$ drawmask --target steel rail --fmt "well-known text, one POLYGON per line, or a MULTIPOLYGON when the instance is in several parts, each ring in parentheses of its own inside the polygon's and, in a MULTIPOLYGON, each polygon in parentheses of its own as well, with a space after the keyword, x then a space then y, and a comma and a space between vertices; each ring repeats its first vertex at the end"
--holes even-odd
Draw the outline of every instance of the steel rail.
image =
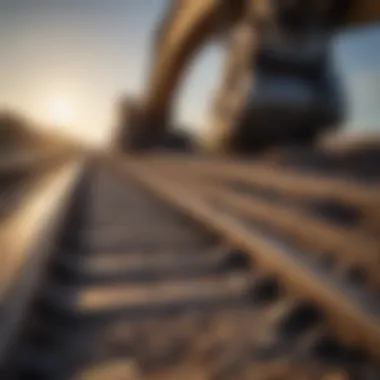
POLYGON ((153 165, 176 168, 177 166, 186 167, 186 172, 193 172, 205 180, 219 181, 221 184, 231 182, 242 183, 260 190, 267 191, 286 197, 295 198, 300 201, 332 201, 352 208, 360 214, 360 229, 370 231, 374 235, 378 235, 380 231, 380 185, 375 183, 368 186, 346 178, 333 178, 319 174, 312 174, 300 173, 290 169, 280 168, 267 163, 250 161, 232 162, 228 160, 216 160, 203 159, 191 161, 183 156, 173 156, 173 158, 153 156, 148 160, 153 165))
POLYGON ((239 218, 233 217, 219 210, 200 197, 194 194, 186 185, 167 179, 160 175, 154 167, 150 167, 144 160, 131 160, 123 161, 116 159, 109 159, 110 167, 120 175, 132 177, 157 195, 183 212, 189 217, 193 217, 233 246, 247 252, 254 263, 259 264, 269 272, 281 279, 287 290, 304 300, 311 300, 323 308, 334 331, 340 339, 349 345, 362 347, 375 357, 380 358, 380 326, 378 318, 374 315, 363 310, 361 306, 352 299, 335 283, 323 277, 288 254, 286 248, 280 245, 251 228, 247 227, 239 218))
POLYGON ((369 212, 373 211, 375 206, 378 212, 380 209, 380 184, 375 184, 369 187, 349 179, 335 178, 320 175, 300 173, 287 168, 279 168, 268 163, 253 160, 243 161, 224 159, 210 159, 206 158, 192 159, 191 157, 183 155, 150 155, 140 159, 153 167, 165 167, 180 168, 187 171, 196 171, 197 174, 206 177, 222 180, 230 180, 240 181, 265 189, 272 189, 282 193, 282 194, 307 199, 324 199, 329 198, 359 207, 369 212))
POLYGON ((12 342, 30 299, 34 293, 36 284, 42 269, 45 256, 51 251, 55 235, 60 227, 63 214, 82 169, 82 161, 70 159, 63 163, 59 162, 38 178, 25 196, 19 208, 2 223, 0 231, 0 244, 3 250, 2 261, 0 268, 0 296, 2 311, 0 323, 0 363, 8 353, 8 349, 12 342))
POLYGON ((359 231, 353 231, 318 219, 305 213, 302 208, 279 203, 273 203, 258 196, 238 194, 217 183, 210 183, 187 171, 162 169, 158 172, 174 183, 179 182, 195 193, 206 199, 218 201, 247 217, 276 229, 297 241, 311 253, 322 255, 327 253, 341 263, 341 270, 357 266, 361 268, 365 268, 369 275, 368 279, 375 291, 380 288, 380 282, 378 276, 378 272, 380 265, 380 241, 364 235, 359 231))

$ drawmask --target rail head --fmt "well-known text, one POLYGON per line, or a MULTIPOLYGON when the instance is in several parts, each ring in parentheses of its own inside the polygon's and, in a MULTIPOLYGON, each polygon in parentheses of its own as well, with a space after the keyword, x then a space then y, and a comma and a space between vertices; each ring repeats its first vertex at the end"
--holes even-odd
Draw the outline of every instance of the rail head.
POLYGON ((39 277, 40 270, 43 263, 43 259, 52 247, 56 235, 62 222, 63 216, 69 201, 84 168, 83 160, 75 159, 61 163, 38 178, 28 191, 15 213, 7 218, 0 227, 0 242, 3 253, 1 258, 0 273, 0 367, 3 363, 4 358, 16 332, 25 310, 32 295, 39 277))

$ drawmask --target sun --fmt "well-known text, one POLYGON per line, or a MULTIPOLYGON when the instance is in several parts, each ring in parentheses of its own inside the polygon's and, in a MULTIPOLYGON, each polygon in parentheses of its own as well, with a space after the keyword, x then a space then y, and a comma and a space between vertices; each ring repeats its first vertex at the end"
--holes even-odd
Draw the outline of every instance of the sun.
POLYGON ((62 97, 58 97, 51 99, 48 109, 48 113, 49 121, 53 124, 59 126, 68 126, 73 123, 74 115, 74 108, 72 102, 68 98, 62 97))

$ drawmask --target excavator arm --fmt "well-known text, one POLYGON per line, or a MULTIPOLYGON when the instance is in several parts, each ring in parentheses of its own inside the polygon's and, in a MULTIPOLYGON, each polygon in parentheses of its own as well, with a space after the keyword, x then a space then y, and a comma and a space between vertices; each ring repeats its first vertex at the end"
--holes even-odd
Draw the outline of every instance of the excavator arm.
POLYGON ((143 102, 143 106, 146 117, 147 115, 146 125, 156 133, 161 133, 166 127, 170 113, 176 89, 180 80, 184 75, 187 66, 191 60, 211 36, 216 27, 217 21, 218 7, 215 1, 211 0, 180 1, 175 3, 175 10, 170 11, 171 17, 167 19, 161 28, 161 34, 156 46, 147 89, 143 102))
MULTIPOLYGON (((285 1, 271 2, 264 0, 173 0, 157 32, 146 90, 137 106, 124 107, 124 118, 121 118, 121 129, 127 128, 130 132, 118 135, 128 139, 128 144, 121 144, 130 148, 148 148, 154 146, 169 129, 173 105, 176 91, 190 63, 205 44, 213 38, 225 37, 232 41, 244 28, 251 46, 245 47, 246 55, 239 63, 231 64, 236 50, 240 48, 233 43, 227 43, 226 62, 219 91, 215 100, 210 119, 212 126, 210 139, 214 150, 224 150, 233 145, 235 149, 242 149, 232 141, 244 140, 265 142, 282 141, 287 135, 301 136, 312 141, 320 131, 339 123, 341 114, 330 115, 330 110, 324 110, 325 105, 315 99, 322 99, 335 91, 330 85, 334 80, 329 76, 328 69, 322 65, 313 76, 318 79, 299 78, 300 63, 295 61, 304 59, 293 54, 290 65, 277 51, 283 50, 294 51, 307 51, 314 40, 323 36, 327 45, 329 36, 337 30, 380 19, 380 2, 372 0, 293 1, 290 9, 285 1), (299 124, 291 118, 282 126, 277 126, 278 120, 268 121, 267 112, 262 113, 262 106, 256 106, 255 98, 252 94, 257 82, 262 84, 256 91, 263 94, 268 87, 267 75, 271 76, 269 83, 286 77, 291 78, 298 76, 295 81, 301 81, 310 93, 320 91, 317 95, 310 95, 312 111, 307 111, 295 101, 287 112, 291 114, 307 114, 299 124), (261 68, 258 59, 262 45, 266 49, 270 47, 279 58, 272 59, 268 66, 280 66, 273 72, 267 73, 268 60, 263 58, 261 68), (294 37, 293 31, 289 32, 294 21, 299 19, 304 21, 294 37), (317 27, 319 35, 310 32, 306 27, 314 22, 317 27), (309 131, 305 126, 309 120, 317 121, 309 131), (297 46, 296 40, 300 35, 305 40, 302 46, 297 46), (232 83, 230 77, 245 84, 239 87, 232 83), (277 33, 275 43, 269 42, 267 37, 277 33), (276 127, 269 127, 270 133, 266 132, 268 123, 276 124, 276 127)), ((315 60, 326 59, 327 51, 322 53, 315 60)), ((329 99, 330 104, 336 103, 336 99, 329 99)), ((269 108, 269 114, 273 114, 272 104, 269 108)), ((280 109, 286 108, 282 102, 280 109)), ((287 114, 279 119, 287 119, 287 114)))

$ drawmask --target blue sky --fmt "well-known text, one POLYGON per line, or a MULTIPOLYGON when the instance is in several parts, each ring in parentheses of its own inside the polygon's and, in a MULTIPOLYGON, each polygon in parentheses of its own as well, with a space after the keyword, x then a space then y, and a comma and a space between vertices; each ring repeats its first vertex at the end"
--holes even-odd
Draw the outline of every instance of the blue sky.
MULTIPOLYGON (((38 121, 49 123, 56 103, 65 103, 71 118, 65 131, 71 135, 89 139, 95 142, 102 142, 109 134, 115 100, 122 93, 142 94, 153 40, 153 31, 165 8, 167 0, 0 0, 0 106, 12 107, 28 114, 38 121)), ((379 125, 380 115, 380 28, 372 28, 340 38, 336 45, 337 60, 344 74, 345 84, 350 91, 351 105, 348 127, 355 130, 372 129, 379 125)), ((199 130, 206 119, 207 102, 216 86, 222 52, 221 47, 209 45, 200 55, 181 89, 175 116, 178 123, 199 130)))
POLYGON ((373 26, 359 29, 344 33, 336 39, 335 50, 335 56, 337 61, 337 65, 341 68, 343 84, 348 90, 348 98, 350 106, 347 123, 347 129, 355 131, 372 131, 376 130, 380 132, 380 26, 373 26))

